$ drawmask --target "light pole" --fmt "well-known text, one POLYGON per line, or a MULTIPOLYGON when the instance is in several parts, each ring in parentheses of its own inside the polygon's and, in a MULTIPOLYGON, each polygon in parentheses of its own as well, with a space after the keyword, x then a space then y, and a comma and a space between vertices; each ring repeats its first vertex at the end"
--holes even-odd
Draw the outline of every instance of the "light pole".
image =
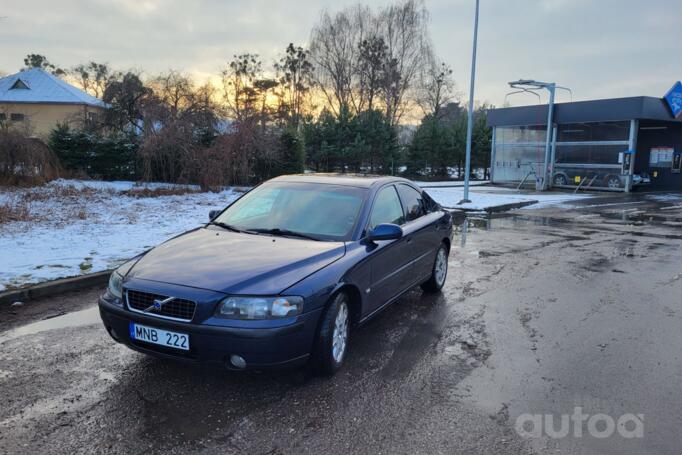
POLYGON ((548 111, 546 138, 544 156, 544 163, 542 173, 542 182, 541 191, 549 190, 550 168, 553 164, 551 161, 551 149, 553 133, 553 120, 555 99, 556 89, 560 89, 565 90, 572 94, 569 88, 558 86, 553 82, 544 82, 532 80, 523 80, 509 82, 509 86, 514 89, 518 89, 518 91, 513 93, 530 92, 536 94, 537 90, 545 89, 549 92, 548 111))
POLYGON ((473 124, 474 94, 475 78, 476 64, 477 42, 479 15, 479 0, 476 0, 474 29, 472 59, 470 89, 468 111, 467 136, 466 141, 465 169, 464 190, 463 198, 458 204, 470 203, 469 194, 469 185, 471 161, 471 156, 473 124))

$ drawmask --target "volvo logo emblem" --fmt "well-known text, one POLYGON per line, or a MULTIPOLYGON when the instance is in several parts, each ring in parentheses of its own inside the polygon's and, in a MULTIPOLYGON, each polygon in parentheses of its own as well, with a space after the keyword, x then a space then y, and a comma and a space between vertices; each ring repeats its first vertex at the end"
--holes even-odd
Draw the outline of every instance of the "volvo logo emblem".
POLYGON ((168 298, 161 300, 156 299, 152 302, 154 303, 143 311, 148 312, 149 312, 153 310, 160 311, 166 303, 168 303, 176 299, 174 298, 176 297, 168 297, 168 298))

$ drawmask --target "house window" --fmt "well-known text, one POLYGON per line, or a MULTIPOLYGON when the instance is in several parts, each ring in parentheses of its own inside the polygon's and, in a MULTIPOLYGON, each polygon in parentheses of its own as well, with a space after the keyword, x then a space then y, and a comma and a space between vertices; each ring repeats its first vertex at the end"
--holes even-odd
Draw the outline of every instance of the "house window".
POLYGON ((18 113, 12 113, 10 117, 11 121, 20 122, 20 121, 24 121, 25 117, 24 114, 18 113))
POLYGON ((86 124, 91 126, 96 125, 99 121, 99 117, 97 113, 93 112, 87 112, 86 123, 86 124))
POLYGON ((0 113, 0 122, 5 121, 7 117, 5 113, 0 113))
POLYGON ((21 79, 17 79, 14 84, 10 87, 10 91, 12 89, 29 89, 28 85, 23 81, 21 79))

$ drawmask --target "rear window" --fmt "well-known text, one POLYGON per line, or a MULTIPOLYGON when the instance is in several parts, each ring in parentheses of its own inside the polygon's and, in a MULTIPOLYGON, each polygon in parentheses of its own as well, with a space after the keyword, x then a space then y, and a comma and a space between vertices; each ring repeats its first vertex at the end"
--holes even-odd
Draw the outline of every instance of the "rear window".
POLYGON ((406 221, 412 221, 424 215, 425 214, 424 203, 421 193, 408 185, 400 184, 398 186, 398 190, 405 209, 405 213, 406 221))

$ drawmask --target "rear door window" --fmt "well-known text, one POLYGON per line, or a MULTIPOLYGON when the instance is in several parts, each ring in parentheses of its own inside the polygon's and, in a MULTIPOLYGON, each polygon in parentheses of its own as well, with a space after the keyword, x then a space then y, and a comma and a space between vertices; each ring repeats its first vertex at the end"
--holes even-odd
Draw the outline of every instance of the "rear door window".
POLYGON ((425 214, 424 201, 420 192, 409 186, 401 183, 398 187, 398 191, 404 207, 405 209, 405 217, 407 222, 412 221, 424 215, 425 214))

